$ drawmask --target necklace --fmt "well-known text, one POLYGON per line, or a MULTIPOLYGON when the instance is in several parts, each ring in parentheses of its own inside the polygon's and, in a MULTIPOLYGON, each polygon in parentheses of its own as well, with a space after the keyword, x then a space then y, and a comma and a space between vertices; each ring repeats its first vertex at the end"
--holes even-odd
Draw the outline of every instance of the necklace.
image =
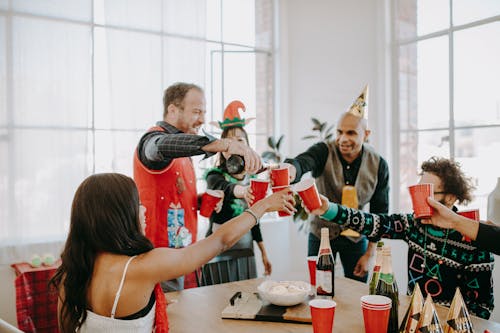
POLYGON ((445 237, 443 245, 441 252, 441 257, 438 261, 438 264, 431 268, 427 267, 427 241, 428 227, 426 224, 424 231, 424 261, 422 265, 421 266, 423 269, 428 268, 430 273, 432 274, 432 279, 437 279, 441 280, 440 277, 440 272, 439 270, 440 266, 443 262, 444 255, 447 243, 449 233, 449 229, 447 229, 445 233, 445 237))

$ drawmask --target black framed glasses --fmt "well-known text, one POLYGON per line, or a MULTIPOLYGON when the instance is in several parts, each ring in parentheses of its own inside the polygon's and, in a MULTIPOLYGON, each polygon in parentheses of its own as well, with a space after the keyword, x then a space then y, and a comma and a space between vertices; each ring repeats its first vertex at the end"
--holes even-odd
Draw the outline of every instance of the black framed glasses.
POLYGON ((435 195, 442 194, 448 194, 446 192, 442 191, 436 191, 432 193, 435 195))

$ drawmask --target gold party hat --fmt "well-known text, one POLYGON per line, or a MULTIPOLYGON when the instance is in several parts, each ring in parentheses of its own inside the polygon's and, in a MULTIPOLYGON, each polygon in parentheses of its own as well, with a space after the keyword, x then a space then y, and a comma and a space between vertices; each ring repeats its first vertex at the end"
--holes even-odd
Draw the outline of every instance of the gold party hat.
POLYGON ((400 327, 399 332, 403 333, 415 333, 417 328, 418 323, 422 313, 423 307, 423 302, 424 300, 419 286, 417 282, 413 291, 413 292, 408 309, 404 317, 400 327))
MULTIPOLYGON (((355 209, 359 209, 358 199, 357 194, 356 188, 350 185, 346 185, 342 188, 342 192, 341 205, 351 208, 355 209)), ((345 230, 341 232, 341 235, 348 237, 360 237, 359 233, 351 229, 345 229, 345 230)))
POLYGON ((434 304, 430 295, 428 294, 424 304, 420 319, 417 325, 416 332, 425 333, 444 333, 440 323, 434 304))
POLYGON ((351 114, 360 118, 363 118, 368 119, 368 99, 369 87, 370 86, 366 85, 361 93, 353 103, 347 112, 351 114))
POLYGON ((456 291, 449 310, 446 321, 444 325, 444 333, 474 333, 471 320, 466 306, 460 291, 457 286, 456 291))

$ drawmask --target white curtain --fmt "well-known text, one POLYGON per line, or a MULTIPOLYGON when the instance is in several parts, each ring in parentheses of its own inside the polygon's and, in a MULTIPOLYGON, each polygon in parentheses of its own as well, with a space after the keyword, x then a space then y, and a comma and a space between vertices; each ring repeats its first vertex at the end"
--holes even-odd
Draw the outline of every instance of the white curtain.
POLYGON ((82 0, 76 1, 50 0, 14 1, 0 1, 0 66, 0 265, 27 260, 34 254, 51 253, 58 256, 68 231, 72 198, 77 187, 87 176, 95 172, 119 172, 132 176, 132 155, 139 138, 146 129, 162 118, 162 90, 173 81, 190 81, 207 88, 206 60, 209 44, 205 39, 207 4, 218 10, 220 2, 196 0, 186 1, 136 0, 82 0))

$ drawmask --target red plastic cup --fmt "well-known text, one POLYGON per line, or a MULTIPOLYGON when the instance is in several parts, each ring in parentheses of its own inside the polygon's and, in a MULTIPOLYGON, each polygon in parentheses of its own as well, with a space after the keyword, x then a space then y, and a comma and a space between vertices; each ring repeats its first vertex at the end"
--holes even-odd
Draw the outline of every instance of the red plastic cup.
POLYGON ((309 270, 310 284, 314 286, 316 285, 316 268, 317 256, 308 256, 307 258, 308 268, 309 270))
POLYGON ((288 167, 279 167, 281 168, 272 169, 270 173, 270 177, 272 182, 272 186, 274 187, 287 186, 290 184, 289 173, 288 167))
POLYGON ((261 200, 266 196, 269 185, 269 181, 267 180, 255 179, 251 179, 250 182, 251 189, 254 197, 254 201, 253 201, 252 205, 261 200))
POLYGON ((203 194, 202 199, 202 201, 200 209, 200 215, 204 216, 205 217, 210 217, 215 208, 215 207, 222 197, 219 193, 213 190, 208 190, 203 194))
POLYGON ((467 218, 477 221, 479 221, 480 220, 479 209, 471 209, 473 210, 460 211, 456 213, 467 218))
POLYGON ((294 185, 294 190, 298 193, 304 203, 305 207, 310 211, 312 211, 321 207, 321 202, 320 198, 314 179, 306 179, 294 185))
POLYGON ((376 295, 367 295, 361 297, 361 305, 363 313, 364 323, 366 333, 386 333, 387 331, 390 313, 392 302, 390 298, 384 296, 376 295))
MULTIPOLYGON (((272 191, 273 193, 281 191, 290 187, 287 185, 283 186, 272 187, 272 191)), ((284 211, 278 211, 278 216, 281 217, 291 216, 292 215, 284 211)))
POLYGON ((311 314, 313 330, 314 333, 331 333, 333 329, 334 321, 334 317, 336 305, 336 302, 332 300, 322 299, 312 299, 309 303, 311 314))
MULTIPOLYGON (((478 209, 474 209, 472 210, 460 211, 456 213, 460 215, 476 221, 479 221, 480 219, 479 211, 478 209)), ((463 236, 463 240, 469 242, 471 242, 471 240, 469 237, 463 236)))
POLYGON ((433 208, 428 204, 427 199, 429 197, 434 198, 433 192, 434 184, 418 184, 408 187, 411 197, 414 213, 415 218, 419 219, 422 218, 428 218, 432 216, 433 208))

